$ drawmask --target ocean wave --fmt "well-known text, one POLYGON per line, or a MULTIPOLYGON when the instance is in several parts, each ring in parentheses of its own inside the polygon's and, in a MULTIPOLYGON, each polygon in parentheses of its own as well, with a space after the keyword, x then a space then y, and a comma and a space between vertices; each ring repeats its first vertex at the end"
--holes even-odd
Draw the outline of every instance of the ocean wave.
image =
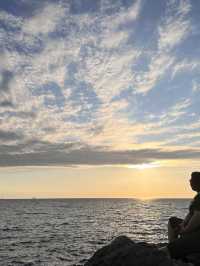
POLYGON ((19 227, 7 227, 3 228, 0 228, 0 231, 6 232, 11 231, 23 231, 23 228, 19 227))
POLYGON ((173 203, 173 215, 184 216, 185 209, 188 205, 188 201, 164 200, 166 201, 153 201, 145 204, 141 201, 121 200, 96 200, 83 201, 79 200, 65 200, 59 205, 57 201, 51 200, 39 201, 33 205, 32 201, 16 201, 12 209, 9 200, 1 202, 1 210, 0 214, 1 226, 0 230, 1 236, 0 258, 4 259, 2 266, 14 265, 39 266, 55 265, 64 266, 74 266, 83 265, 84 261, 98 248, 108 243, 115 237, 119 235, 126 235, 137 241, 148 241, 157 243, 166 241, 167 220, 172 214, 172 210, 171 206, 173 203))

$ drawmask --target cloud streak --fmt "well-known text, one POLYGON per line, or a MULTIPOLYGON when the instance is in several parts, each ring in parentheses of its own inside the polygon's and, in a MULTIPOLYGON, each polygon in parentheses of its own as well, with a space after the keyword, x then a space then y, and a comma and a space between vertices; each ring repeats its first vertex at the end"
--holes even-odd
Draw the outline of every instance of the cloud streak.
POLYGON ((14 150, 8 146, 1 146, 4 150, 4 154, 0 153, 0 166, 4 167, 13 166, 54 166, 56 165, 61 166, 84 165, 122 165, 139 164, 148 163, 152 162, 156 160, 171 160, 176 159, 180 160, 185 159, 200 159, 200 151, 194 149, 182 150, 166 151, 158 149, 125 150, 119 151, 107 150, 103 148, 83 146, 78 149, 74 149, 74 144, 70 143, 64 146, 58 144, 42 143, 38 143, 34 143, 35 146, 38 145, 38 147, 35 152, 17 152, 18 149, 22 149, 24 146, 15 146, 15 153, 11 155, 10 150, 14 150))

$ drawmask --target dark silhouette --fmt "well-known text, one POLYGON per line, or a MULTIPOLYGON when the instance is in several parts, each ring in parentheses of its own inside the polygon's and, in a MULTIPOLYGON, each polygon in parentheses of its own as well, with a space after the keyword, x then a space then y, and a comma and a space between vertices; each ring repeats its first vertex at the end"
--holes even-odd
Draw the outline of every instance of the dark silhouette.
POLYGON ((183 258, 193 253, 200 253, 200 172, 194 172, 191 174, 190 185, 192 189, 197 192, 197 194, 192 201, 189 207, 189 211, 184 220, 176 217, 170 217, 168 224, 168 235, 169 243, 165 249, 171 257, 176 259, 183 258))
POLYGON ((119 236, 109 244, 97 250, 89 260, 85 261, 84 266, 130 266, 134 265, 143 266, 170 266, 175 265, 184 266, 189 265, 187 262, 191 263, 196 266, 200 266, 200 172, 193 172, 191 175, 190 183, 192 190, 196 191, 197 193, 190 205, 188 213, 184 219, 176 217, 170 217, 168 224, 168 234, 169 244, 163 247, 163 243, 157 244, 150 244, 143 242, 136 243, 130 239, 124 236, 119 236), (179 261, 173 260, 170 258, 177 259, 182 259, 179 261))

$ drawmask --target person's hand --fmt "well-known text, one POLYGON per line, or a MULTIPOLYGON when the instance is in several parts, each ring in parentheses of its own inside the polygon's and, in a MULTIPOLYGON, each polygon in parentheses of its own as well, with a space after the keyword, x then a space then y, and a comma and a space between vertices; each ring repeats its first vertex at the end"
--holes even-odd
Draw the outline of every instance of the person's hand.
POLYGON ((181 224, 180 224, 179 228, 179 232, 180 234, 184 234, 185 232, 185 227, 183 223, 181 224))
POLYGON ((174 230, 177 235, 182 233, 184 230, 184 223, 180 223, 175 229, 174 227, 174 230))
POLYGON ((175 235, 176 233, 177 235, 180 234, 181 226, 179 224, 178 226, 174 228, 175 235))

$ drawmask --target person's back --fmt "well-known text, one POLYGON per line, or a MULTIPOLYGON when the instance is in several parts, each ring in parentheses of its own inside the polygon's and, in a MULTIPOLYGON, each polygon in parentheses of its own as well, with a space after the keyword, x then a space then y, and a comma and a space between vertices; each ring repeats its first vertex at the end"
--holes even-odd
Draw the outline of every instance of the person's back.
POLYGON ((170 217, 168 224, 168 235, 169 243, 164 251, 167 251, 172 258, 183 258, 190 254, 195 253, 200 253, 200 172, 193 172, 191 175, 190 183, 192 190, 196 191, 197 194, 192 201, 189 207, 189 211, 184 220, 176 217, 170 217))

